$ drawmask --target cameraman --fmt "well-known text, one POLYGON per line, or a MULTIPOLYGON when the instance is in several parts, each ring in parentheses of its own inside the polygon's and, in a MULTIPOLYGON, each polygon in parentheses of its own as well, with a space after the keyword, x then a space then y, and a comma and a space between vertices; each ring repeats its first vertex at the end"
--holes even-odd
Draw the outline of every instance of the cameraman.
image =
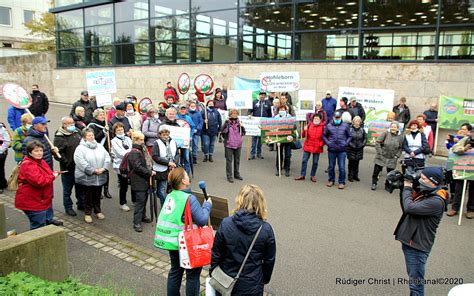
POLYGON ((424 282, 425 266, 435 239, 436 232, 446 206, 446 192, 440 189, 444 179, 442 167, 428 167, 423 170, 419 181, 420 185, 420 192, 414 192, 412 181, 405 179, 404 186, 401 196, 401 205, 403 213, 394 232, 395 239, 401 242, 405 259, 406 267, 409 278, 410 295, 424 295, 424 282))
MULTIPOLYGON (((462 128, 467 130, 467 134, 452 147, 452 151, 460 156, 473 148, 474 136, 474 132, 472 126, 469 124, 463 124, 462 128)), ((461 201, 463 190, 463 180, 454 180, 455 186, 455 193, 453 198, 453 202, 451 210, 446 214, 449 216, 453 216, 457 215, 461 205, 461 201)), ((468 181, 468 196, 466 219, 474 219, 474 181, 468 181)))

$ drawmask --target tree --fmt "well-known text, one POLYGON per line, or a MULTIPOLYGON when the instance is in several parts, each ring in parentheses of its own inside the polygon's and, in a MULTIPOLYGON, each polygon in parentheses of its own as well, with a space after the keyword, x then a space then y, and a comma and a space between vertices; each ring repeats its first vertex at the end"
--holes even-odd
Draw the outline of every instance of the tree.
POLYGON ((56 47, 55 24, 55 17, 53 13, 46 12, 41 15, 41 18, 33 20, 29 22, 24 24, 29 31, 28 35, 37 37, 41 38, 37 41, 29 42, 22 44, 22 48, 35 52, 54 52, 56 47))

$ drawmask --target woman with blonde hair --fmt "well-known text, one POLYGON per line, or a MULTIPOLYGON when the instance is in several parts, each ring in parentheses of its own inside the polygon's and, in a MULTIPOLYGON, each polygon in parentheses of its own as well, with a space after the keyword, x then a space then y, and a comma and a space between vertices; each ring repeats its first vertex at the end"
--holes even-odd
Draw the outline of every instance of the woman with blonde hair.
POLYGON ((266 201, 262 191, 257 185, 246 184, 241 189, 235 200, 236 206, 233 215, 224 219, 221 224, 216 234, 212 251, 212 255, 210 271, 211 275, 215 268, 219 266, 221 270, 231 277, 236 277, 245 257, 255 236, 256 241, 233 289, 232 295, 263 295, 264 285, 269 283, 271 278, 275 262, 276 250, 276 245, 274 233, 270 224, 266 220, 268 215, 266 201))

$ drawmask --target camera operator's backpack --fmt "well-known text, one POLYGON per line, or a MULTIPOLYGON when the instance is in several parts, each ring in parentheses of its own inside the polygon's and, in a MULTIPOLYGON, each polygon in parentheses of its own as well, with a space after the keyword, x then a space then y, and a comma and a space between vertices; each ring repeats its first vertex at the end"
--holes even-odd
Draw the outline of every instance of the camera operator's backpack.
POLYGON ((129 178, 131 175, 133 171, 134 170, 130 170, 129 165, 128 159, 130 154, 133 150, 139 151, 141 151, 135 148, 132 148, 130 151, 125 154, 121 161, 119 168, 119 172, 122 177, 129 178))

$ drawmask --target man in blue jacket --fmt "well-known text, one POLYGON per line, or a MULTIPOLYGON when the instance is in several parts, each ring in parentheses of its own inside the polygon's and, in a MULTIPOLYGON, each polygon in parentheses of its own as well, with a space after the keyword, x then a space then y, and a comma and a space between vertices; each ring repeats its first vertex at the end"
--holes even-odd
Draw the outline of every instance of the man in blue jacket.
POLYGON ((327 90, 326 95, 321 101, 322 101, 323 110, 326 112, 327 116, 327 122, 331 122, 333 118, 334 113, 337 107, 337 101, 331 96, 331 92, 327 90))
POLYGON ((206 104, 207 106, 205 111, 202 111, 202 116, 204 120, 204 126, 202 130, 203 140, 203 148, 204 158, 203 162, 213 162, 213 157, 212 157, 214 150, 214 146, 217 135, 220 130, 222 126, 222 122, 220 113, 214 108, 214 104, 213 100, 209 100, 206 104))
POLYGON ((336 111, 334 114, 334 118, 333 122, 329 123, 323 135, 323 139, 328 148, 329 167, 328 170, 328 181, 327 186, 332 187, 335 182, 335 166, 337 161, 339 171, 338 184, 338 188, 342 190, 345 188, 345 168, 346 150, 351 140, 350 126, 342 121, 342 115, 340 111, 336 111))
MULTIPOLYGON (((253 103, 253 107, 248 113, 249 116, 260 117, 272 117, 272 105, 269 100, 265 100, 266 96, 266 92, 259 92, 259 100, 253 103)), ((261 137, 259 136, 252 136, 252 142, 250 156, 249 160, 255 159, 255 155, 257 155, 257 158, 263 159, 261 137)))
POLYGON ((424 282, 425 266, 434 242, 436 232, 446 207, 446 191, 440 189, 444 178, 442 167, 427 167, 422 172, 419 180, 420 186, 420 192, 414 195, 412 181, 405 180, 403 190, 401 196, 401 204, 403 213, 394 232, 395 239, 401 242, 405 259, 406 267, 409 278, 408 282, 410 290, 410 295, 424 295, 424 282))
POLYGON ((26 111, 23 109, 18 108, 11 106, 9 106, 7 114, 8 124, 9 122, 10 127, 13 131, 22 125, 21 122, 21 117, 26 111))
POLYGON ((189 105, 188 115, 190 116, 195 126, 193 131, 192 142, 192 156, 193 164, 197 164, 198 149, 199 141, 201 136, 201 132, 203 125, 203 119, 201 113, 198 111, 196 102, 191 102, 189 105))

